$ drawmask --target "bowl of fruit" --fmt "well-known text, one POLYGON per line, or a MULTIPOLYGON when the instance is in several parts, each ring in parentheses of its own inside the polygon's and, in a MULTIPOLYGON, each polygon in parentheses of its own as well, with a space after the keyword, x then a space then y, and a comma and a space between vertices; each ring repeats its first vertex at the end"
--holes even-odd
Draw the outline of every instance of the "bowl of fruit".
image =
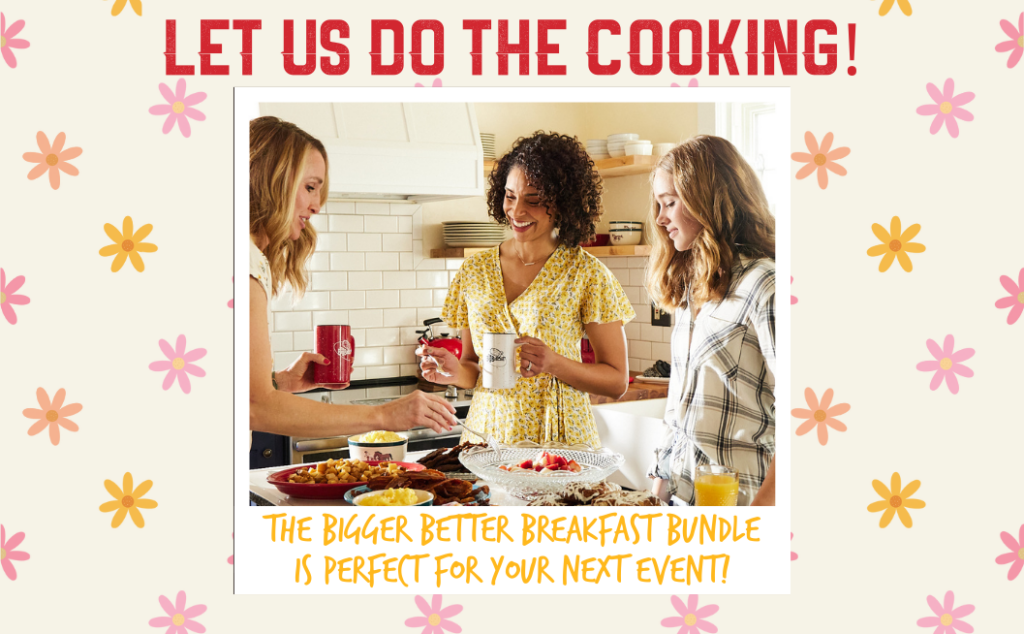
POLYGON ((462 452, 459 458, 461 463, 480 478, 502 487, 511 495, 524 500, 532 500, 544 495, 561 491, 571 482, 600 482, 617 470, 625 461, 621 454, 605 449, 596 450, 587 445, 570 445, 552 442, 541 444, 525 441, 508 446, 501 445, 497 450, 490 447, 474 447, 462 452))

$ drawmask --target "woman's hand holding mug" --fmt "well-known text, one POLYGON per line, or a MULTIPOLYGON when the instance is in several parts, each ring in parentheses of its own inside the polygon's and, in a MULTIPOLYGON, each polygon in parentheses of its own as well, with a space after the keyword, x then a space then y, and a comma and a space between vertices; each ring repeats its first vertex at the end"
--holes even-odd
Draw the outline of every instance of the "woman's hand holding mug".
MULTIPOLYGON (((303 352, 286 370, 276 373, 275 377, 280 391, 292 393, 301 393, 315 388, 328 386, 317 383, 314 378, 315 366, 327 366, 331 363, 323 355, 307 352, 303 352)), ((348 382, 341 384, 333 384, 327 389, 343 389, 349 386, 348 382)))
POLYGON ((443 385, 451 385, 456 383, 460 361, 453 353, 444 348, 422 345, 416 351, 416 355, 421 357, 420 366, 424 379, 432 383, 443 385))
POLYGON ((534 337, 521 337, 514 340, 516 344, 521 344, 520 355, 519 353, 521 373, 524 378, 533 377, 545 372, 554 375, 556 362, 562 357, 550 349, 542 340, 534 337))

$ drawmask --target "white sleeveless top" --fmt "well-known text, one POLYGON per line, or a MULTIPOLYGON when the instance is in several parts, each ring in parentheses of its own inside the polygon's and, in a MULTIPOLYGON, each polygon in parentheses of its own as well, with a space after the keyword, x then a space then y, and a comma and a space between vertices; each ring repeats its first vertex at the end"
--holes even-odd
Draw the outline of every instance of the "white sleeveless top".
MULTIPOLYGON (((266 295, 267 303, 267 314, 268 332, 271 324, 271 313, 270 304, 272 296, 272 279, 268 260, 250 236, 250 276, 260 282, 266 295)), ((251 445, 252 432, 250 430, 250 449, 251 445)))

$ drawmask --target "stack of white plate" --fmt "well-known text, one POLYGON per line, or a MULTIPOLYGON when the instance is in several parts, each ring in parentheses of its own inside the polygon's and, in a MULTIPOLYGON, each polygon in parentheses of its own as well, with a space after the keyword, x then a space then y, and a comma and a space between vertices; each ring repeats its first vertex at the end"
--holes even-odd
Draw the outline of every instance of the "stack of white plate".
POLYGON ((634 140, 634 141, 625 142, 624 149, 626 156, 635 155, 652 155, 653 143, 649 140, 634 140))
POLYGON ((593 160, 600 160, 610 158, 610 154, 608 152, 608 142, 604 139, 591 139, 587 141, 587 150, 593 160))
POLYGON ((484 160, 490 160, 492 161, 496 159, 495 148, 495 135, 492 133, 485 133, 481 132, 480 137, 483 150, 483 156, 484 160))
POLYGON ((619 134, 614 134, 607 137, 607 142, 608 152, 611 157, 621 157, 626 155, 625 148, 625 144, 629 142, 639 140, 639 134, 631 133, 623 133, 619 134))
POLYGON ((447 221, 442 223, 445 244, 452 247, 489 247, 499 245, 506 237, 506 228, 491 222, 475 222, 447 221))

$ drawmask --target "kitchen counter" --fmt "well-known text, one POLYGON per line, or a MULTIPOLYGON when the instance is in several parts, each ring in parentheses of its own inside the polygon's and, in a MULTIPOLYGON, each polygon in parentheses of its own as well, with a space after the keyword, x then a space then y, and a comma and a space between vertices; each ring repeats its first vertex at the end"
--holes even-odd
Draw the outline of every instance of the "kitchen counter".
POLYGON ((606 396, 591 394, 590 396, 592 405, 597 405, 618 402, 624 402, 665 398, 668 396, 668 391, 669 385, 666 383, 643 383, 635 381, 629 385, 625 394, 617 400, 606 396))

